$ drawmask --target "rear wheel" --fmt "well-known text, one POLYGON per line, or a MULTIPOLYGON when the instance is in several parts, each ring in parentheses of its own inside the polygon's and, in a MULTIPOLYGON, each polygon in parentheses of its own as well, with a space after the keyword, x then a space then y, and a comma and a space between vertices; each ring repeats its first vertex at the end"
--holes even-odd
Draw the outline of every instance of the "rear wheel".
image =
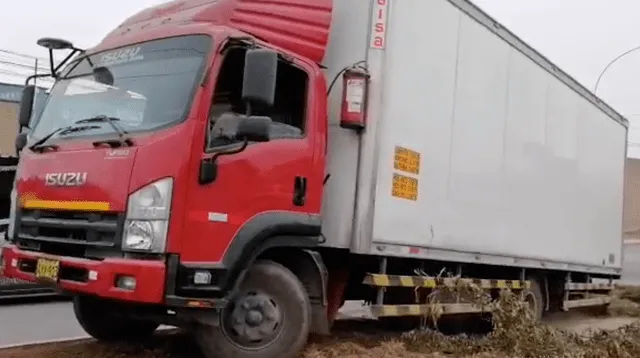
POLYGON ((525 302, 528 306, 531 311, 536 322, 539 322, 542 318, 544 311, 545 304, 545 300, 541 286, 537 278, 530 278, 531 287, 522 291, 522 295, 525 302))
POLYGON ((221 357, 236 358, 294 358, 307 342, 311 319, 311 309, 308 295, 303 285, 292 272, 280 264, 270 261, 259 261, 250 269, 241 285, 237 297, 220 313, 220 323, 216 326, 203 325, 198 328, 197 339, 201 349, 207 358, 221 357))
POLYGON ((76 296, 73 301, 75 314, 78 321, 87 334, 100 341, 110 342, 127 341, 140 341, 145 339, 152 335, 160 325, 150 321, 136 320, 113 314, 113 304, 109 304, 109 302, 98 298, 85 296, 76 296))

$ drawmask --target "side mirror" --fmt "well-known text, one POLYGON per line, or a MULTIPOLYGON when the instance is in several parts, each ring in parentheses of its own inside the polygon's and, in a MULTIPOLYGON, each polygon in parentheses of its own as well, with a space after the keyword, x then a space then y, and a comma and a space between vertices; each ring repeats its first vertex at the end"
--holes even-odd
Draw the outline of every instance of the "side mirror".
POLYGON ((252 104, 256 104, 261 106, 270 107, 274 105, 278 59, 278 54, 272 50, 260 49, 252 49, 247 51, 245 59, 242 94, 242 100, 252 104))
POLYGON ((114 85, 114 77, 112 73, 108 68, 104 67, 97 67, 92 70, 94 71, 93 72, 94 78, 96 82, 110 86, 114 85))
POLYGON ((63 39, 55 38, 50 38, 46 37, 37 40, 37 44, 42 47, 52 50, 59 50, 74 49, 73 44, 69 41, 63 39))
MULTIPOLYGON (((45 37, 47 38, 42 38, 37 41, 38 45, 47 49, 49 53, 49 63, 51 71, 49 75, 53 78, 58 78, 58 72, 76 53, 83 52, 83 50, 77 48, 69 41, 62 39, 45 37), (61 61, 56 65, 54 59, 54 51, 58 50, 70 50, 71 52, 61 61)), ((48 75, 34 75, 30 77, 44 77, 48 75)))
POLYGON ((235 135, 237 139, 243 139, 248 141, 261 142, 268 142, 270 139, 270 126, 272 122, 271 118, 262 116, 250 116, 242 119, 239 124, 235 135))
POLYGON ((28 128, 31 119, 36 86, 32 85, 28 85, 23 89, 22 94, 19 113, 19 124, 21 128, 28 128))
POLYGON ((20 153, 21 150, 26 146, 27 142, 27 133, 21 133, 19 134, 18 134, 15 141, 16 153, 20 153))

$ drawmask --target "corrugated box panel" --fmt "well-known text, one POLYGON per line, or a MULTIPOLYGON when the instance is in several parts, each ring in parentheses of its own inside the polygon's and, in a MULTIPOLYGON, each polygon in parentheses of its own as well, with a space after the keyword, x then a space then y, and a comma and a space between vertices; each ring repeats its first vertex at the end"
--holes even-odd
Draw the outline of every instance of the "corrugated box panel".
POLYGON ((0 101, 0 155, 5 156, 11 156, 15 155, 15 138, 18 132, 18 122, 17 120, 19 104, 16 103, 0 101))
POLYGON ((572 264, 597 272, 613 272, 620 268, 624 163, 627 133, 624 121, 590 100, 583 89, 563 78, 514 40, 505 41, 506 34, 481 16, 464 1, 404 0, 393 2, 388 15, 384 73, 393 75, 385 77, 382 117, 379 127, 378 160, 373 227, 374 250, 382 250, 388 245, 398 245, 442 251, 438 258, 477 262, 509 257, 572 264))

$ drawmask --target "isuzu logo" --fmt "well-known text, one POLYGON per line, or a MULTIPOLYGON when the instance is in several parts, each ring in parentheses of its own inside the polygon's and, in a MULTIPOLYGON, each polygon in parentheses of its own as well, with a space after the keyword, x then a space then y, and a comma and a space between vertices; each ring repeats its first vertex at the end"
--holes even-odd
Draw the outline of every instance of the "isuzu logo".
POLYGON ((87 172, 69 172, 67 173, 46 173, 44 180, 46 186, 81 186, 85 184, 87 179, 87 172))

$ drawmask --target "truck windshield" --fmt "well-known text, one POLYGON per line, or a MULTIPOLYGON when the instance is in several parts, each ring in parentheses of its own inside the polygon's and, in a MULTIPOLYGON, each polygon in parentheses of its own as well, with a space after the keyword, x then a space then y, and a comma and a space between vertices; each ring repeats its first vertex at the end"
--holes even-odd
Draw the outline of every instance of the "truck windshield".
MULTIPOLYGON (((156 40, 90 55, 70 64, 52 89, 42 114, 32 133, 33 138, 41 138, 58 128, 72 125, 82 119, 103 116, 119 118, 119 124, 128 132, 148 131, 178 123, 186 118, 198 82, 202 76, 206 57, 211 45, 210 37, 202 35, 185 36, 156 40)), ((90 131, 80 131, 65 135, 64 138, 94 135, 111 134, 114 130, 107 124, 103 124, 90 131)))

